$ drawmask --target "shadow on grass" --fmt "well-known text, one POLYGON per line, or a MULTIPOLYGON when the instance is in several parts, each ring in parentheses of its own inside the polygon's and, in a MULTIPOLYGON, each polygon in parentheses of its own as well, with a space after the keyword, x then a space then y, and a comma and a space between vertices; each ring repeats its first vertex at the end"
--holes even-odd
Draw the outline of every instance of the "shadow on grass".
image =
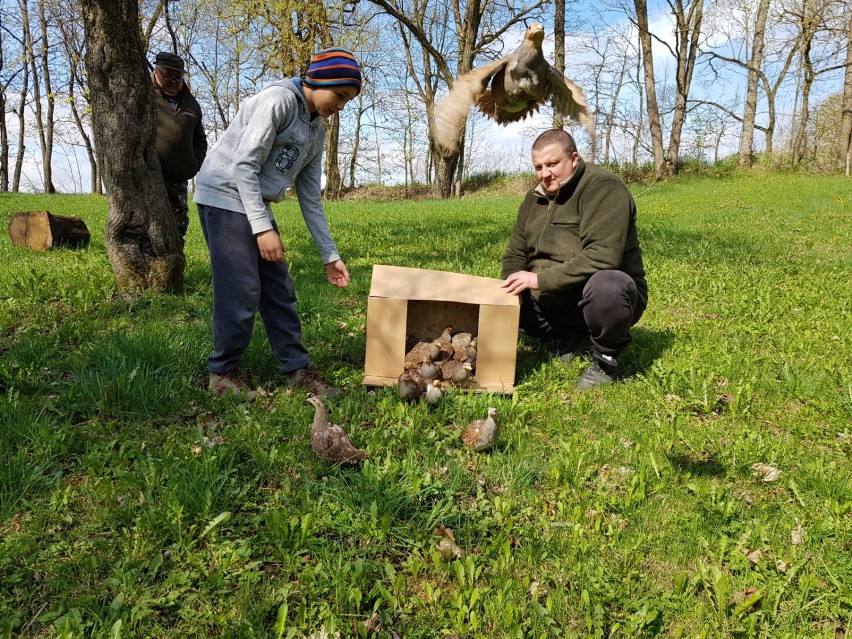
POLYGON ((683 473, 687 473, 693 477, 722 477, 726 475, 727 471, 723 465, 711 457, 706 455, 698 456, 686 453, 679 453, 670 453, 666 455, 669 462, 678 470, 683 473))
MULTIPOLYGON (((619 359, 620 363, 620 377, 623 379, 647 372, 656 360, 662 357, 675 341, 675 335, 668 330, 661 331, 640 327, 635 327, 630 331, 634 339, 619 359)), ((543 343, 521 335, 519 341, 516 377, 519 384, 528 376, 533 374, 542 364, 550 361, 555 355, 553 344, 543 343)))

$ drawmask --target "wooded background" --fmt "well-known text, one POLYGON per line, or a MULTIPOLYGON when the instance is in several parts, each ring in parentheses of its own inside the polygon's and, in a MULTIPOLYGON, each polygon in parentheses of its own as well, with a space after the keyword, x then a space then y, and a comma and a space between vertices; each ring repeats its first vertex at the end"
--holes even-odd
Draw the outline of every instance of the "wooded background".
MULTIPOLYGON (((139 24, 149 61, 160 50, 176 51, 187 60, 189 84, 202 106, 211 143, 225 129, 244 99, 272 79, 303 73, 313 52, 324 46, 344 46, 356 52, 365 73, 364 92, 328 124, 327 173, 329 195, 365 184, 433 184, 439 194, 448 195, 454 182, 472 174, 527 170, 527 147, 537 131, 554 124, 549 113, 508 130, 489 125, 479 116, 471 116, 460 152, 447 154, 431 146, 429 132, 435 103, 459 74, 508 52, 518 43, 526 25, 536 20, 546 24, 546 54, 584 89, 596 115, 597 135, 593 138, 566 122, 578 139, 583 155, 598 162, 637 166, 649 162, 658 178, 673 174, 688 160, 715 162, 727 156, 746 166, 757 158, 779 165, 849 171, 852 124, 852 15, 845 0, 604 0, 600 2, 517 2, 509 0, 374 0, 321 2, 313 0, 141 0, 139 24)), ((0 191, 103 192, 99 156, 93 141, 80 3, 73 0, 0 0, 0 191)))

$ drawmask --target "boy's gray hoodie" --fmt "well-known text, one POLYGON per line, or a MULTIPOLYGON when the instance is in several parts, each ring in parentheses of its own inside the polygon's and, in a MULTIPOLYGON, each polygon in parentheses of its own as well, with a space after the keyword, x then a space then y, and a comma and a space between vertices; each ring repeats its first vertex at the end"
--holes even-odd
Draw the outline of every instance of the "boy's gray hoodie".
POLYGON ((331 236, 321 200, 322 156, 325 134, 320 117, 311 118, 307 103, 299 87, 290 79, 271 83, 243 103, 234 119, 209 152, 196 178, 195 203, 245 213, 255 235, 273 228, 273 216, 269 203, 283 200, 288 187, 295 186, 303 217, 325 264, 341 259, 331 236))

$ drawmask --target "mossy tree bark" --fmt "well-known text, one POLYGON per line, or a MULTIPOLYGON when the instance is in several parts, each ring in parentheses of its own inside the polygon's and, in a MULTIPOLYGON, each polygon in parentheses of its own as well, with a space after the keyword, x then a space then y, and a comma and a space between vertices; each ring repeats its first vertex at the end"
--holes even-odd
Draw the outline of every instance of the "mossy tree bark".
POLYGON ((155 128, 152 104, 153 90, 145 63, 137 0, 81 0, 87 49, 85 59, 90 89, 95 144, 102 159, 102 173, 108 196, 109 208, 105 234, 107 252, 119 289, 149 289, 173 292, 182 291, 185 261, 176 221, 169 206, 155 145, 155 128))

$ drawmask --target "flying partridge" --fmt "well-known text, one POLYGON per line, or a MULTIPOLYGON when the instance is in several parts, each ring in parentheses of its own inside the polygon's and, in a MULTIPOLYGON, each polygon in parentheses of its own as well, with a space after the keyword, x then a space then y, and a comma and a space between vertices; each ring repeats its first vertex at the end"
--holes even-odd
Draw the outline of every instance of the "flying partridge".
POLYGON ((464 444, 475 451, 482 451, 491 447, 497 442, 499 435, 499 425, 497 421, 497 409, 493 407, 488 407, 488 417, 485 419, 475 420, 469 423, 461 432, 461 437, 464 444))
POLYGON ((457 78, 447 96, 436 105, 435 141, 444 148, 456 149, 462 136, 470 107, 477 103, 481 112, 501 125, 525 119, 549 99, 555 112, 564 117, 578 120, 591 134, 594 128, 593 119, 582 89, 546 61, 542 49, 544 31, 543 24, 535 23, 528 28, 520 45, 512 52, 497 61, 475 69, 457 78))
POLYGON ((317 457, 323 460, 336 463, 357 463, 363 461, 367 454, 365 450, 355 448, 347 435, 341 427, 330 422, 326 409, 321 398, 310 394, 307 401, 315 407, 315 413, 311 428, 311 447, 317 457))

